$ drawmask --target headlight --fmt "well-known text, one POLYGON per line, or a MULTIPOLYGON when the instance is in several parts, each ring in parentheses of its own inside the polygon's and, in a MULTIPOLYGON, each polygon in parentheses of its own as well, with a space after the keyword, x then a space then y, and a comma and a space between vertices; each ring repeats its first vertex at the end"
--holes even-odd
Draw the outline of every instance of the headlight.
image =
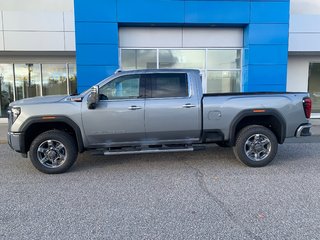
POLYGON ((15 121, 19 116, 21 112, 21 108, 19 107, 13 107, 11 108, 12 116, 12 123, 16 122, 15 121))

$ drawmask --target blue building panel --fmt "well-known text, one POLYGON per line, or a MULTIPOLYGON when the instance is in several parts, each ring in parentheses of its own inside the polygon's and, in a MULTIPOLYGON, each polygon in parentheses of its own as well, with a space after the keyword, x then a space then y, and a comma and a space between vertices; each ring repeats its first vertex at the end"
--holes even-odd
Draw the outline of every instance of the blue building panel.
POLYGON ((184 23, 184 1, 168 0, 159 0, 155 1, 145 0, 118 0, 117 8, 118 18, 118 22, 125 23, 176 23, 184 23))
POLYGON ((288 40, 289 24, 251 24, 247 27, 246 36, 246 44, 260 44, 267 45, 280 44, 284 44, 284 45, 288 44, 288 40))
POLYGON ((289 1, 252 1, 251 6, 251 12, 250 23, 277 23, 275 24, 282 23, 288 23, 289 17, 289 11, 290 5, 289 1))
POLYGON ((268 65, 273 64, 273 65, 277 64, 281 64, 282 65, 287 64, 288 58, 288 45, 251 45, 249 49, 249 65, 251 64, 264 65, 268 65))
POLYGON ((87 1, 75 0, 76 41, 78 77, 79 90, 89 86, 113 73, 119 66, 118 47, 118 29, 120 25, 141 26, 176 26, 239 27, 243 27, 244 33, 244 45, 242 67, 242 91, 285 91, 287 67, 289 10, 289 0, 197 0, 97 0, 87 1))
POLYGON ((79 22, 76 24, 77 40, 77 44, 110 44, 117 45, 118 43, 118 24, 116 23, 110 23, 90 22, 79 22))
POLYGON ((254 83, 251 83, 257 85, 262 84, 273 85, 277 85, 281 84, 282 85, 286 85, 286 75, 287 65, 282 65, 279 64, 275 65, 251 65, 250 64, 248 73, 249 75, 249 79, 254 79, 254 83))
POLYGON ((77 54, 76 58, 77 62, 77 65, 91 65, 95 66, 104 65, 108 65, 117 66, 118 64, 118 45, 93 45, 89 44, 87 45, 83 45, 79 44, 78 46, 77 44, 77 54))
POLYGON ((250 1, 185 1, 185 22, 187 23, 196 24, 194 23, 209 24, 213 23, 216 24, 248 24, 250 16, 250 1))
POLYGON ((87 66, 79 65, 77 69, 77 74, 81 76, 86 81, 82 81, 78 82, 78 91, 79 93, 84 91, 104 79, 108 76, 112 75, 118 68, 118 66, 87 66))
POLYGON ((251 85, 244 86, 244 92, 285 92, 286 90, 286 85, 280 84, 249 84, 251 85))
POLYGON ((91 22, 116 22, 116 16, 117 16, 116 12, 117 0, 92 0, 88 1, 80 0, 74 0, 75 18, 76 23, 80 21, 91 22))

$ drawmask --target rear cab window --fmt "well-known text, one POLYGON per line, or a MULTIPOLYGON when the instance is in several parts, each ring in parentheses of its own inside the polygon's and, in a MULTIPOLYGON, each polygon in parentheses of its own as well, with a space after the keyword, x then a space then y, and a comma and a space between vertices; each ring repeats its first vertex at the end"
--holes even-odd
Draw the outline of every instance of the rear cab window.
POLYGON ((188 85, 188 81, 187 74, 183 73, 160 73, 158 74, 154 74, 146 75, 146 84, 147 88, 146 95, 147 98, 166 98, 183 97, 187 97, 189 96, 188 85))

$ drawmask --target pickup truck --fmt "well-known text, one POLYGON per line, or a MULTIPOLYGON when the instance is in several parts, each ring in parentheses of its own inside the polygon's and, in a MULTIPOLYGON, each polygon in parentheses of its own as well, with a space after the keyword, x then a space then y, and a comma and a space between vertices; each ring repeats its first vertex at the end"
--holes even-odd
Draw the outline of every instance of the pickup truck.
POLYGON ((68 170, 75 162, 79 153, 90 150, 95 154, 111 155, 168 152, 191 151, 205 149, 208 144, 216 144, 222 147, 232 147, 236 158, 246 165, 253 167, 261 167, 266 165, 274 159, 278 148, 278 144, 282 144, 286 138, 294 137, 309 136, 311 125, 309 121, 311 110, 311 100, 308 93, 227 93, 203 94, 201 76, 199 70, 174 70, 147 70, 119 71, 81 94, 72 96, 56 96, 38 97, 20 100, 10 104, 8 112, 9 120, 8 142, 12 149, 20 153, 25 157, 29 155, 33 165, 40 171, 49 174, 62 173, 68 170))

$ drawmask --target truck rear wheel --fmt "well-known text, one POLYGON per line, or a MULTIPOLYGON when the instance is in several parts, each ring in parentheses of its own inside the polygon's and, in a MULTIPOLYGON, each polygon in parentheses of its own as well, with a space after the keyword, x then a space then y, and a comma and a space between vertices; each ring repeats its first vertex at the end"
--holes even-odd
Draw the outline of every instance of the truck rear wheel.
POLYGON ((278 144, 277 139, 275 135, 272 131, 265 127, 258 125, 253 125, 245 127, 241 130, 237 136, 236 143, 233 149, 234 153, 238 160, 250 167, 262 167, 267 165, 275 158, 278 148, 278 144))
POLYGON ((44 173, 51 174, 57 174, 65 172, 73 165, 77 158, 77 149, 75 141, 68 133, 62 131, 56 130, 51 130, 41 134, 34 139, 30 147, 30 158, 33 165, 40 171, 44 173))

